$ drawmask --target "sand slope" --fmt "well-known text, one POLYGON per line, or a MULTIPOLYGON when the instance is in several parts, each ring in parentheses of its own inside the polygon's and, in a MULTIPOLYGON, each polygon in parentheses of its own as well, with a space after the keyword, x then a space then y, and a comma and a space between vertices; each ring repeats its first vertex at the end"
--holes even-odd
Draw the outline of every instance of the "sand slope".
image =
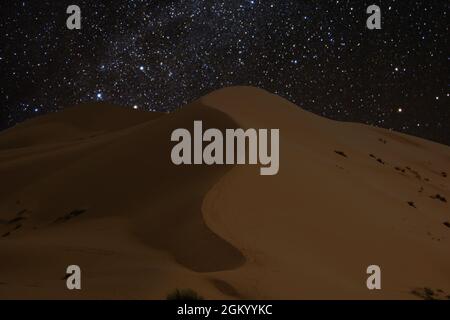
POLYGON ((433 289, 436 297, 450 296, 450 228, 443 224, 450 220, 450 147, 366 125, 330 121, 307 112, 281 98, 258 89, 246 87, 234 87, 217 91, 172 114, 143 113, 106 105, 84 105, 29 121, 0 134, 0 298, 126 298, 162 299, 175 288, 192 288, 208 299, 308 299, 312 298, 411 299, 419 297, 410 292, 426 287, 433 289), (174 166, 170 160, 170 133, 177 128, 192 128, 193 120, 203 120, 204 126, 218 128, 280 128, 280 173, 276 176, 259 176, 259 166, 174 166), (79 264, 83 273, 83 290, 72 292, 65 288, 65 268, 71 264, 79 264), (368 291, 366 287, 366 267, 376 263, 382 267, 382 291, 368 291))

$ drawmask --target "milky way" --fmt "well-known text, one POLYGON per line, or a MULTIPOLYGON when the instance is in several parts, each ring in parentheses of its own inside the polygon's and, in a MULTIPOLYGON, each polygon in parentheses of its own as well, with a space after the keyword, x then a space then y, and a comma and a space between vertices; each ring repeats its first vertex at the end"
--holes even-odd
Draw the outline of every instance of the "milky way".
POLYGON ((450 144, 449 29, 449 1, 265 1, 261 0, 221 1, 206 0, 166 1, 43 1, 3 1, 0 5, 1 27, 0 68, 1 72, 0 129, 4 129, 33 116, 59 110, 64 107, 88 101, 109 101, 126 107, 162 111, 174 110, 218 88, 233 85, 253 85, 280 95, 310 111, 333 119, 361 122, 408 133, 450 144), (366 8, 373 3, 380 5, 382 16, 382 30, 369 31, 366 27, 366 8), (72 4, 79 5, 82 15, 82 30, 69 31, 66 27, 66 7, 72 4))

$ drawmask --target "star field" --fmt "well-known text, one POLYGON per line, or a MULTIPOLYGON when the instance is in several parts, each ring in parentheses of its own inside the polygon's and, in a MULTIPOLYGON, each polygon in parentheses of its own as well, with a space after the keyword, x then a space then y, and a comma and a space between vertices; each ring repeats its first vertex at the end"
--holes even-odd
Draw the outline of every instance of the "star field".
POLYGON ((1 19, 0 74, 0 129, 4 129, 31 117, 89 101, 108 101, 131 108, 164 111, 174 110, 216 89, 232 85, 253 85, 280 95, 310 111, 336 120, 355 121, 391 129, 450 144, 449 17, 449 4, 447 0, 419 1, 382 0, 370 1, 232 0, 228 1, 202 0, 170 1, 43 1, 5 1, 0 4, 1 19), (366 8, 374 3, 380 6, 382 15, 382 30, 371 31, 366 28, 366 8), (82 30, 66 29, 66 7, 76 3, 82 12, 82 30))

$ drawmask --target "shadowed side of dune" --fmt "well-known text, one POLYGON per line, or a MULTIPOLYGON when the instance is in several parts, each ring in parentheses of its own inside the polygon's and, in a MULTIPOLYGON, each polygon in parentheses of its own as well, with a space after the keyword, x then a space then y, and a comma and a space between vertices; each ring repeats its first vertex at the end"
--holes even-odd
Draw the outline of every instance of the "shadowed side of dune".
POLYGON ((151 145, 152 149, 161 152, 159 160, 152 161, 153 181, 148 191, 149 195, 156 195, 136 218, 136 233, 141 240, 149 245, 171 252, 179 263, 197 272, 211 272, 236 268, 245 262, 243 255, 234 247, 214 232, 206 225, 202 212, 202 203, 207 193, 220 178, 233 167, 229 166, 207 166, 203 165, 177 166, 173 164, 170 158, 171 150, 175 143, 170 142, 170 136, 173 130, 179 128, 188 128, 193 138, 193 122, 198 119, 203 121, 204 130, 211 128, 217 128, 224 132, 225 128, 234 128, 238 127, 227 115, 195 102, 178 112, 167 116, 143 130, 149 132, 141 135, 150 135, 157 132, 161 137, 151 145))
MULTIPOLYGON (((47 224, 50 228, 67 227, 71 224, 101 217, 119 216, 131 221, 137 239, 150 247, 167 252, 175 258, 178 263, 192 270, 206 272, 236 268, 244 262, 244 258, 240 252, 206 225, 201 210, 203 199, 208 191, 231 167, 227 166, 207 166, 201 165, 175 166, 171 160, 171 151, 175 143, 171 141, 171 135, 174 129, 185 128, 192 132, 194 120, 203 120, 204 130, 210 127, 221 129, 235 128, 236 124, 227 116, 221 112, 197 103, 190 105, 175 113, 162 116, 146 115, 147 122, 131 116, 130 129, 100 145, 94 140, 85 142, 87 149, 92 142, 94 151, 87 153, 82 151, 84 156, 71 155, 70 159, 58 161, 58 170, 50 172, 43 178, 28 184, 17 184, 20 198, 25 199, 24 206, 29 202, 35 204, 29 208, 33 213, 27 224, 47 224), (81 215, 66 220, 66 214, 80 208, 89 208, 81 215)), ((46 119, 38 119, 46 125, 51 125, 55 119, 59 123, 75 123, 79 116, 75 107, 46 119)), ((54 156, 50 153, 38 162, 23 164, 18 163, 21 173, 29 171, 28 176, 35 172, 43 171, 41 163, 54 156)), ((106 128, 115 127, 121 122, 112 115, 123 117, 122 110, 113 109, 109 115, 114 118, 113 125, 105 123, 101 126, 106 128)), ((84 114, 89 113, 90 118, 96 118, 93 109, 83 106, 78 111, 84 114)), ((41 125, 25 125, 30 134, 35 130, 40 131, 41 125)), ((108 113, 107 106, 99 106, 100 115, 108 113)), ((10 162, 7 168, 8 172, 15 173, 14 163, 10 162)), ((9 175, 11 180, 9 185, 15 185, 14 181, 18 173, 9 175)), ((9 190, 11 196, 15 194, 15 190, 9 190)), ((8 134, 15 134, 13 129, 8 134)))

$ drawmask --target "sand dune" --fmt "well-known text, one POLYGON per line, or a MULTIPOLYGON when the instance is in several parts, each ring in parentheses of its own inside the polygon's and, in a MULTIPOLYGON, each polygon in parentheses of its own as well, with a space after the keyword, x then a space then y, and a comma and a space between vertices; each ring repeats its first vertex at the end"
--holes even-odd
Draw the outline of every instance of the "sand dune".
POLYGON ((350 299, 408 299, 421 298, 412 291, 430 287, 438 297, 450 295, 450 229, 445 223, 450 221, 450 148, 433 142, 370 126, 332 121, 307 112, 283 99, 259 89, 247 87, 233 87, 216 91, 172 114, 145 113, 103 104, 83 105, 31 120, 0 134, 0 298, 89 298, 162 299, 176 288, 192 288, 208 299, 350 299), (220 128, 280 128, 280 170, 277 176, 260 176, 258 166, 174 166, 170 159, 170 133, 177 128, 192 128, 193 120, 202 120, 205 127, 220 128), (82 291, 66 290, 64 277, 66 266, 76 264, 82 268, 82 291), (380 265, 382 272, 382 291, 369 291, 366 287, 366 267, 372 264, 380 265))

